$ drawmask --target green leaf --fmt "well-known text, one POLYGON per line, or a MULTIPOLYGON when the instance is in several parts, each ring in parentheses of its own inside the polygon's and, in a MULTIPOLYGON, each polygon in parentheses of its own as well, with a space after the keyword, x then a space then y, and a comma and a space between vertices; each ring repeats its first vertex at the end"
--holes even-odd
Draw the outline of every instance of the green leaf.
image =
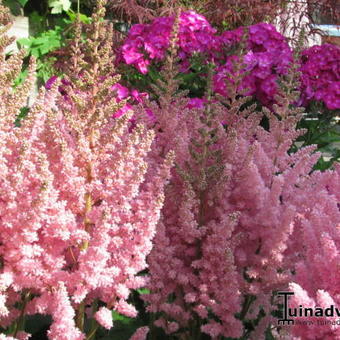
POLYGON ((16 118, 15 122, 14 123, 16 127, 20 127, 21 125, 21 120, 23 120, 27 115, 29 111, 29 108, 27 107, 22 107, 20 110, 20 112, 16 118))
POLYGON ((21 14, 22 8, 18 2, 17 1, 9 0, 4 0, 3 3, 4 5, 10 9, 11 13, 15 16, 20 16, 21 14))
POLYGON ((103 334, 98 336, 98 340, 111 340, 115 339, 124 340, 128 340, 138 327, 145 326, 145 324, 142 319, 136 318, 129 318, 118 313, 112 310, 112 314, 114 322, 114 327, 112 327, 108 334, 103 334))
POLYGON ((198 77, 198 74, 192 73, 188 73, 186 74, 180 74, 180 76, 183 80, 184 81, 188 82, 192 82, 194 79, 198 77))
POLYGON ((71 1, 69 0, 49 0, 48 3, 49 7, 52 8, 51 13, 54 14, 59 14, 63 12, 63 11, 67 12, 71 7, 71 1))
POLYGON ((39 45, 48 44, 49 43, 49 39, 48 36, 41 36, 36 38, 35 37, 34 43, 35 45, 39 45))
POLYGON ((27 38, 22 38, 17 40, 17 45, 18 43, 19 47, 23 47, 27 48, 31 46, 32 42, 32 37, 31 39, 27 38))
MULTIPOLYGON (((89 24, 91 22, 91 18, 90 18, 84 14, 81 14, 80 12, 79 17, 80 21, 86 24, 89 24)), ((76 21, 77 15, 77 13, 76 13, 70 9, 70 10, 67 11, 67 15, 68 15, 71 21, 72 22, 76 21)))
POLYGON ((323 157, 320 157, 317 163, 315 164, 313 168, 314 170, 318 170, 323 171, 330 168, 332 164, 332 162, 330 161, 325 161, 323 157))
POLYGON ((275 340, 274 336, 273 336, 271 331, 268 327, 265 333, 265 340, 275 340))
POLYGON ((32 28, 32 31, 35 32, 39 33, 45 29, 44 24, 44 17, 40 15, 36 10, 29 15, 29 19, 30 29, 32 28))
POLYGON ((152 66, 148 68, 150 69, 149 70, 148 75, 150 76, 151 80, 155 82, 159 79, 161 78, 159 71, 152 66))
POLYGON ((320 135, 319 135, 317 140, 318 144, 321 143, 325 143, 340 142, 340 133, 336 131, 328 131, 324 133, 320 135))
POLYGON ((114 321, 120 321, 122 323, 127 324, 134 321, 134 319, 127 317, 118 313, 119 312, 113 311, 112 312, 112 317, 114 321))
POLYGON ((24 7, 28 1, 29 0, 17 0, 20 4, 23 8, 24 7))
POLYGON ((39 48, 35 48, 30 50, 31 54, 32 55, 37 58, 40 58, 41 56, 40 50, 39 48))
POLYGON ((25 80, 28 73, 28 69, 26 68, 25 70, 21 71, 19 75, 14 81, 14 87, 16 87, 21 84, 22 84, 24 80, 25 80))

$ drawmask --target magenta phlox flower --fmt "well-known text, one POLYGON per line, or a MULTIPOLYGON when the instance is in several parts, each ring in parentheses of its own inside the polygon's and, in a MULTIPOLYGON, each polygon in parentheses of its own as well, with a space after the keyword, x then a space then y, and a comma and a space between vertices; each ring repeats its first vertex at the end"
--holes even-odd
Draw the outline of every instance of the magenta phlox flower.
MULTIPOLYGON (((169 41, 174 21, 174 17, 159 17, 149 24, 143 24, 134 25, 131 29, 128 37, 124 43, 121 50, 122 59, 128 64, 134 65, 141 73, 145 74, 148 72, 147 68, 152 60, 157 61, 162 60, 165 56, 166 51, 169 45, 169 41)), ((182 12, 180 17, 179 36, 179 54, 183 62, 195 52, 203 52, 205 53, 211 49, 211 42, 217 39, 213 36, 216 32, 207 21, 204 17, 192 11, 182 12)), ((213 43, 216 45, 216 41, 213 43)))
POLYGON ((187 108, 192 109, 192 108, 196 108, 203 109, 204 107, 205 102, 206 104, 206 100, 199 98, 190 98, 189 102, 187 106, 187 108))
POLYGON ((327 108, 331 110, 340 109, 340 47, 329 44, 325 44, 321 46, 315 46, 305 49, 302 53, 300 70, 302 74, 301 81, 301 104, 308 105, 313 100, 324 102, 327 108))
MULTIPOLYGON (((242 82, 241 89, 248 88, 247 95, 254 95, 263 104, 270 107, 274 101, 274 97, 277 92, 277 77, 286 73, 292 60, 292 52, 285 37, 278 33, 273 25, 264 23, 254 25, 250 26, 246 43, 247 51, 243 58, 246 67, 240 72, 248 72, 242 82)), ((215 91, 227 97, 225 81, 228 79, 228 73, 233 71, 232 61, 240 59, 234 55, 228 57, 223 66, 218 68, 214 80, 214 85, 215 91)), ((226 46, 231 46, 241 42, 244 30, 244 28, 239 28, 232 31, 226 31, 221 34, 221 41, 226 46)))
POLYGON ((111 89, 116 91, 117 95, 117 98, 120 100, 127 98, 129 94, 129 92, 128 88, 125 87, 118 83, 117 83, 111 87, 111 89))
MULTIPOLYGON (((72 84, 68 81, 66 79, 62 78, 61 80, 61 84, 58 88, 59 92, 64 96, 64 99, 67 99, 67 90, 64 88, 72 84)), ((58 78, 59 77, 54 75, 47 80, 45 84, 45 88, 49 90, 51 89, 53 84, 57 81, 58 78)))
POLYGON ((143 104, 144 101, 149 98, 149 97, 148 93, 144 92, 139 92, 138 90, 134 89, 130 91, 128 88, 118 83, 117 83, 110 88, 115 91, 116 91, 117 95, 117 100, 118 104, 122 100, 130 98, 130 102, 127 102, 124 106, 124 107, 116 111, 114 115, 115 118, 118 118, 125 114, 125 113, 129 111, 133 111, 133 104, 140 103, 138 104, 143 104))

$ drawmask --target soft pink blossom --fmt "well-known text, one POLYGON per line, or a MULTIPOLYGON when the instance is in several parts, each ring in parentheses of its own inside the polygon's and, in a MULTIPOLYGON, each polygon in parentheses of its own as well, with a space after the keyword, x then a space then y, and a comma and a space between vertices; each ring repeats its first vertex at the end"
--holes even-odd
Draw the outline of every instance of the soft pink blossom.
POLYGON ((96 312, 94 318, 95 316, 96 321, 102 326, 107 329, 109 329, 113 327, 113 323, 112 312, 108 309, 105 307, 100 307, 100 309, 96 312))

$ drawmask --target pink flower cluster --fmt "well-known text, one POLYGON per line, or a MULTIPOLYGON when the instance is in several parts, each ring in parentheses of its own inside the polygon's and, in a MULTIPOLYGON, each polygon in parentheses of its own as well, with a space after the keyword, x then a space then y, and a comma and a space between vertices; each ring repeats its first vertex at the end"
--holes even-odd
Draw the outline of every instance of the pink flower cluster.
MULTIPOLYGON (((340 165, 336 164, 334 171, 327 171, 323 173, 315 172, 311 177, 308 185, 303 185, 299 188, 300 192, 295 197, 295 204, 300 207, 296 222, 296 226, 293 234, 291 246, 294 264, 294 268, 296 272, 289 287, 295 294, 290 300, 290 308, 302 306, 308 308, 320 307, 328 309, 332 305, 339 308, 340 302, 340 288, 339 284, 340 272, 340 218, 339 214, 340 204, 340 165)), ((301 323, 296 323, 292 333, 302 339, 340 339, 340 326, 337 322, 339 319, 335 312, 334 317, 311 317, 303 318, 299 321, 308 321, 313 323, 306 326, 301 323)))
MULTIPOLYGON (((121 102, 124 99, 129 99, 133 103, 143 103, 144 99, 148 99, 149 95, 145 92, 139 92, 138 90, 134 89, 130 91, 128 88, 118 83, 117 83, 111 87, 111 90, 116 91, 117 97, 117 103, 121 102)), ((114 117, 116 118, 120 117, 130 110, 133 110, 133 107, 129 102, 124 105, 124 107, 120 109, 115 112, 114 117)), ((152 113, 149 112, 149 116, 152 117, 152 113)))
MULTIPOLYGON (((121 51, 122 57, 126 64, 133 64, 141 73, 146 74, 148 71, 148 66, 152 60, 159 61, 165 57, 165 53, 169 45, 169 41, 174 21, 174 17, 160 17, 155 19, 149 24, 136 24, 130 29, 128 38, 122 47, 121 51)), ((214 35, 217 32, 210 25, 204 17, 192 11, 182 12, 180 17, 179 34, 179 45, 180 49, 179 56, 188 67, 188 58, 195 52, 205 53, 211 50, 216 39, 214 35)))
POLYGON ((340 109, 340 47, 335 45, 327 44, 320 46, 314 46, 303 51, 302 54, 300 71, 302 72, 302 76, 301 80, 302 84, 302 95, 301 100, 304 105, 308 104, 311 100, 315 100, 324 102, 327 108, 331 110, 340 109))
MULTIPOLYGON (((242 110, 244 99, 234 95, 228 108, 216 100, 189 98, 178 94, 175 80, 157 101, 150 101, 147 94, 129 90, 104 73, 84 73, 88 80, 79 87, 65 80, 60 87, 54 76, 40 93, 19 129, 12 125, 23 106, 34 80, 34 64, 30 64, 28 76, 24 83, 13 89, 12 83, 21 70, 23 53, 0 59, 0 68, 3 72, 0 93, 0 327, 14 332, 0 338, 6 340, 26 340, 31 336, 18 327, 26 315, 47 314, 53 318, 47 334, 50 340, 83 340, 92 336, 84 334, 84 319, 93 318, 106 330, 113 326, 112 309, 131 318, 137 316, 137 310, 128 300, 130 291, 146 286, 151 293, 143 295, 148 311, 158 316, 153 324, 181 338, 195 339, 205 332, 213 339, 220 337, 238 338, 249 332, 252 339, 264 339, 267 330, 276 326, 272 300, 273 291, 289 289, 295 293, 291 306, 340 305, 340 166, 322 173, 311 171, 319 156, 312 145, 291 153, 294 142, 304 132, 296 129, 301 111, 289 107, 290 98, 281 98, 271 111, 255 112, 250 108, 242 110), (134 126, 130 130, 131 108, 146 111, 136 117, 134 126), (118 114, 113 114, 130 94, 138 105, 126 104, 118 114), (259 124, 265 114, 268 121, 267 130, 259 124), (244 329, 248 321, 254 321, 255 329, 244 329), (137 275, 148 267, 150 275, 137 275), (176 167, 171 167, 175 156, 176 167)), ((285 41, 269 24, 250 26, 245 63, 251 93, 268 101, 275 92, 275 77, 286 72, 291 56, 285 41)), ((214 31, 203 18, 190 11, 181 15, 181 57, 185 62, 193 51, 205 52, 214 31)), ((134 40, 140 46, 126 55, 145 72, 147 63, 139 48, 153 56, 149 60, 162 58, 165 50, 160 34, 170 33, 173 18, 159 18, 159 37, 146 29, 147 39, 137 33, 145 29, 140 25, 135 28, 134 40)), ((329 324, 321 328, 291 326, 290 335, 306 339, 336 339, 340 337, 339 328, 329 324)), ((219 43, 228 46, 241 40, 241 29, 221 34, 219 43)), ((145 340, 154 327, 138 328, 130 340, 145 340)), ((231 71, 231 56, 221 67, 220 73, 231 71)), ((113 59, 103 59, 105 65, 112 65, 113 59)), ((217 91, 227 91, 221 85, 217 91)))
MULTIPOLYGON (((112 326, 111 309, 131 317, 137 314, 135 307, 127 302, 130 291, 145 285, 145 278, 136 275, 146 267, 146 256, 150 251, 163 200, 163 187, 169 175, 171 164, 170 158, 164 163, 153 168, 152 181, 146 181, 148 166, 148 155, 154 134, 139 124, 128 134, 128 117, 117 119, 105 119, 95 128, 88 122, 84 123, 89 117, 82 115, 80 109, 72 100, 66 102, 58 90, 58 85, 54 84, 48 92, 42 90, 36 102, 30 109, 29 116, 17 130, 12 124, 24 101, 11 93, 1 92, 2 111, 7 115, 1 115, 0 182, 0 255, 2 263, 0 278, 0 327, 7 328, 22 315, 49 314, 54 319, 47 336, 52 340, 79 340, 84 339, 78 313, 87 305, 98 299, 106 304, 106 308, 101 308, 95 315, 96 320, 106 329, 112 326), (24 295, 26 299, 24 310, 19 310, 24 295)), ((81 93, 68 86, 66 90, 70 98, 87 99, 86 93, 81 93)), ((25 83, 18 91, 24 97, 24 91, 29 91, 29 84, 25 83)), ((110 117, 112 111, 102 108, 110 117)), ((15 74, 9 69, 10 75, 15 74)))
MULTIPOLYGON (((243 60, 246 68, 242 71, 247 73, 242 82, 239 89, 247 89, 246 95, 254 95, 264 106, 271 106, 274 101, 274 96, 277 92, 278 86, 277 84, 278 76, 286 73, 292 60, 292 52, 285 37, 280 34, 273 25, 265 23, 260 23, 249 27, 248 38, 245 42, 247 50, 243 60)), ((235 55, 227 58, 226 63, 218 67, 214 80, 214 87, 216 92, 226 96, 228 95, 226 89, 226 80, 233 71, 233 62, 240 60, 235 55)), ((235 30, 223 32, 221 36, 221 41, 226 47, 240 43, 242 39, 245 29, 241 27, 235 30)))
MULTIPOLYGON (((150 96, 145 92, 139 92, 138 90, 134 89, 130 91, 127 87, 124 86, 119 83, 115 83, 111 88, 112 91, 115 91, 117 103, 119 103, 123 100, 128 98, 131 103, 127 102, 122 108, 117 110, 112 117, 118 118, 128 112, 133 110, 132 104, 140 103, 141 103, 150 96)), ((67 92, 66 88, 72 83, 63 78, 61 81, 62 85, 58 87, 59 92, 63 95, 67 101, 67 92)), ((57 76, 53 76, 46 82, 45 87, 46 89, 50 90, 55 82, 56 82, 58 78, 57 76)), ((152 117, 152 113, 149 112, 150 117, 152 117)))
MULTIPOLYGON (((273 291, 286 290, 299 284, 314 297, 318 289, 325 290, 337 302, 340 286, 338 266, 329 267, 324 262, 326 257, 338 260, 340 233, 340 205, 339 170, 309 175, 319 156, 310 145, 291 155, 289 151, 294 141, 303 132, 296 130, 297 117, 286 112, 279 118, 267 112, 270 126, 269 132, 260 126, 261 114, 224 109, 219 103, 212 103, 211 110, 215 110, 216 116, 209 124, 214 137, 206 131, 203 117, 206 104, 196 100, 186 101, 182 99, 171 103, 171 111, 167 106, 151 104, 158 126, 157 142, 152 151, 156 160, 170 148, 175 150, 177 167, 165 192, 165 201, 152 250, 148 258, 150 277, 149 288, 151 293, 142 297, 149 304, 148 311, 160 315, 154 324, 169 334, 187 330, 187 336, 192 337, 199 331, 209 334, 213 338, 220 336, 237 338, 244 334, 243 324, 236 315, 242 315, 242 320, 256 320, 265 311, 256 328, 251 334, 251 339, 264 339, 266 328, 277 326, 277 321, 270 313, 277 307, 271 303, 273 291), (218 176, 208 176, 218 169, 224 169, 218 176), (332 274, 330 284, 325 283, 327 276, 332 274), (219 154, 219 161, 213 160, 214 154, 219 154), (226 129, 221 125, 221 121, 225 121, 226 129), (255 300, 250 300, 248 296, 255 296, 255 300)), ((331 328, 322 334, 335 334, 331 328)), ((295 333, 301 335, 303 330, 296 328, 295 333)))
MULTIPOLYGON (((248 95, 255 95, 265 105, 269 105, 273 102, 277 87, 277 76, 285 73, 292 59, 292 53, 286 40, 271 24, 261 23, 249 27, 249 37, 246 43, 248 52, 245 56, 246 70, 249 74, 243 81, 242 88, 248 88, 248 95)), ((195 52, 203 53, 207 60, 211 60, 218 64, 217 73, 214 79, 214 90, 223 95, 227 95, 225 88, 225 79, 232 70, 232 62, 238 58, 234 56, 228 57, 224 51, 229 51, 232 46, 240 43, 244 32, 244 28, 224 32, 218 36, 215 31, 204 18, 194 12, 183 12, 181 16, 179 35, 179 56, 181 60, 181 70, 185 71, 190 67, 189 58, 195 52)), ((145 25, 138 24, 133 26, 122 48, 122 57, 126 63, 135 65, 140 72, 147 73, 147 67, 152 60, 163 60, 169 43, 169 39, 174 19, 170 17, 162 17, 154 20, 151 24, 145 25)))
MULTIPOLYGON (((244 57, 245 68, 241 71, 246 73, 239 89, 247 89, 246 95, 252 95, 264 105, 270 108, 275 101, 274 99, 278 87, 277 83, 278 77, 285 74, 292 60, 292 51, 285 37, 279 33, 273 25, 265 23, 260 23, 247 27, 246 51, 244 57)), ((190 57, 196 52, 203 54, 206 61, 213 61, 217 66, 214 78, 214 90, 224 96, 228 95, 226 88, 225 81, 233 70, 233 61, 240 59, 235 55, 230 55, 233 47, 241 42, 245 29, 243 27, 217 35, 216 30, 212 28, 204 17, 191 11, 181 13, 180 21, 178 53, 182 73, 188 71, 190 67, 190 57)), ((339 47, 327 44, 323 46, 316 46, 304 51, 301 62, 302 82, 301 93, 301 101, 305 106, 312 100, 323 101, 329 109, 336 109, 340 107, 339 101, 340 96, 339 47)), ((149 24, 140 24, 132 26, 128 36, 121 49, 119 60, 135 66, 141 73, 146 74, 151 63, 163 60, 167 49, 174 19, 173 17, 159 17, 149 24)))

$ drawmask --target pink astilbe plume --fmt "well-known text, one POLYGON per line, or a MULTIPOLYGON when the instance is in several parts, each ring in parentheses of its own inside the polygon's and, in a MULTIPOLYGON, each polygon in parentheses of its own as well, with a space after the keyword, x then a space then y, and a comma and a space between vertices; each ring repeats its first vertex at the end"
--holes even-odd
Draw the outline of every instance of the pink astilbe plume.
POLYGON ((141 327, 136 330, 136 331, 132 336, 130 339, 131 340, 146 340, 148 332, 149 332, 149 328, 147 327, 141 327))
MULTIPOLYGON (((267 327, 276 327, 277 323, 271 312, 277 308, 272 300, 273 292, 288 289, 290 282, 300 282, 297 265, 299 256, 306 267, 312 266, 316 275, 319 268, 304 255, 304 242, 298 248, 299 234, 314 249, 308 236, 318 232, 317 239, 324 239, 323 246, 328 253, 335 253, 339 220, 339 198, 336 172, 310 175, 319 155, 311 145, 292 153, 293 142, 305 131, 295 129, 303 110, 292 107, 298 96, 294 73, 298 66, 294 66, 282 83, 287 93, 281 93, 277 96, 272 112, 265 108, 262 114, 255 111, 255 107, 247 104, 248 97, 241 97, 238 88, 242 80, 239 72, 242 66, 237 63, 232 81, 228 85, 228 99, 222 98, 212 99, 209 89, 202 106, 193 107, 178 89, 178 83, 175 79, 175 38, 173 37, 167 63, 155 90, 159 103, 149 103, 149 107, 155 116, 156 142, 151 153, 156 160, 170 149, 176 150, 176 168, 165 192, 165 201, 155 240, 155 245, 148 258, 150 275, 149 294, 142 296, 148 305, 147 310, 158 315, 155 326, 163 328, 166 333, 196 339, 203 333, 207 333, 214 339, 222 336, 235 338, 243 336, 253 339, 264 339, 267 327), (311 210, 312 205, 326 195, 324 188, 328 182, 327 210, 323 208, 323 223, 317 221, 311 210), (303 215, 310 229, 316 229, 311 233, 304 233, 300 220, 303 215), (268 122, 269 128, 261 127, 260 120, 268 122), (317 177, 323 184, 317 185, 317 177), (255 326, 248 329, 249 322, 255 326)), ((332 289, 339 284, 339 274, 332 274, 335 279, 332 289)), ((319 279, 316 283, 318 289, 326 289, 319 279)))
MULTIPOLYGON (((217 197, 222 184, 225 185, 225 168, 215 163, 221 156, 221 151, 215 146, 217 137, 225 131, 218 117, 215 121, 209 116, 205 119, 203 109, 189 109, 188 100, 178 93, 177 83, 173 78, 176 37, 171 40, 171 52, 162 78, 167 80, 160 83, 160 89, 155 89, 159 99, 159 106, 155 103, 151 104, 151 109, 156 116, 157 140, 151 152, 156 160, 171 147, 175 150, 178 170, 173 172, 173 176, 165 194, 165 202, 155 241, 155 245, 148 259, 150 271, 150 294, 145 296, 145 301, 149 302, 148 311, 153 312, 161 312, 161 317, 156 320, 155 325, 161 327, 168 333, 176 333, 179 329, 188 328, 187 336, 195 338, 200 330, 213 336, 224 335, 238 337, 242 335, 242 323, 233 316, 241 310, 241 298, 238 285, 238 275, 235 266, 233 253, 238 241, 232 235, 237 219, 234 211, 227 212, 220 204, 217 197), (222 320, 222 324, 210 320, 200 328, 199 319, 206 319, 209 310, 222 320), (194 148, 204 147, 200 153, 194 148), (220 182, 215 179, 219 176, 224 179, 220 182), (225 227, 226 233, 219 232, 225 227), (189 171, 186 167, 186 161, 188 163, 189 171), (216 135, 211 139, 210 134, 216 135), (225 265, 220 266, 222 260, 225 265)), ((178 26, 178 18, 175 25, 175 33, 178 26)))
MULTIPOLYGON (((337 164, 334 171, 316 172, 311 176, 309 184, 301 186, 299 195, 295 196, 300 213, 297 219, 297 224, 293 236, 292 248, 298 256, 295 260, 295 273, 290 288, 295 294, 290 300, 290 307, 312 307, 316 306, 326 308, 339 306, 340 287, 339 283, 340 273, 339 265, 340 255, 340 214, 339 210, 340 194, 340 168, 337 164)), ((340 327, 336 322, 338 318, 335 314, 335 317, 313 318, 301 318, 305 320, 309 320, 314 322, 309 328, 297 323, 293 328, 293 334, 304 339, 336 339, 340 337, 340 327)))
POLYGON ((112 312, 108 309, 106 307, 102 307, 96 312, 95 317, 96 321, 105 328, 110 329, 113 325, 112 316, 112 312))
MULTIPOLYGON (((70 69, 67 76, 67 99, 58 92, 58 81, 49 91, 41 90, 35 103, 29 110, 27 118, 23 120, 20 129, 14 126, 15 119, 26 102, 27 96, 34 81, 34 62, 32 60, 26 81, 13 90, 12 83, 21 70, 23 52, 6 59, 1 53, 0 121, 0 159, 0 254, 1 262, 0 285, 0 324, 4 329, 14 324, 12 337, 20 339, 24 336, 22 325, 25 314, 51 314, 53 322, 47 336, 53 340, 84 340, 85 309, 92 304, 97 307, 98 301, 106 306, 97 311, 94 306, 93 314, 100 324, 107 328, 113 326, 108 317, 112 309, 129 316, 136 316, 136 310, 127 301, 131 289, 137 289, 144 285, 145 279, 137 274, 146 268, 146 257, 152 247, 152 242, 163 202, 163 188, 170 172, 172 154, 168 153, 160 163, 152 167, 152 180, 146 180, 148 169, 148 157, 154 133, 140 123, 129 132, 129 119, 132 113, 128 112, 120 118, 115 118, 114 114, 124 103, 119 103, 111 87, 120 79, 112 69, 113 59, 109 46, 112 29, 103 22, 105 1, 100 1, 92 19, 92 31, 88 35, 88 55, 80 55, 75 41, 70 69)), ((81 34, 79 25, 76 34, 79 39, 81 34)))

